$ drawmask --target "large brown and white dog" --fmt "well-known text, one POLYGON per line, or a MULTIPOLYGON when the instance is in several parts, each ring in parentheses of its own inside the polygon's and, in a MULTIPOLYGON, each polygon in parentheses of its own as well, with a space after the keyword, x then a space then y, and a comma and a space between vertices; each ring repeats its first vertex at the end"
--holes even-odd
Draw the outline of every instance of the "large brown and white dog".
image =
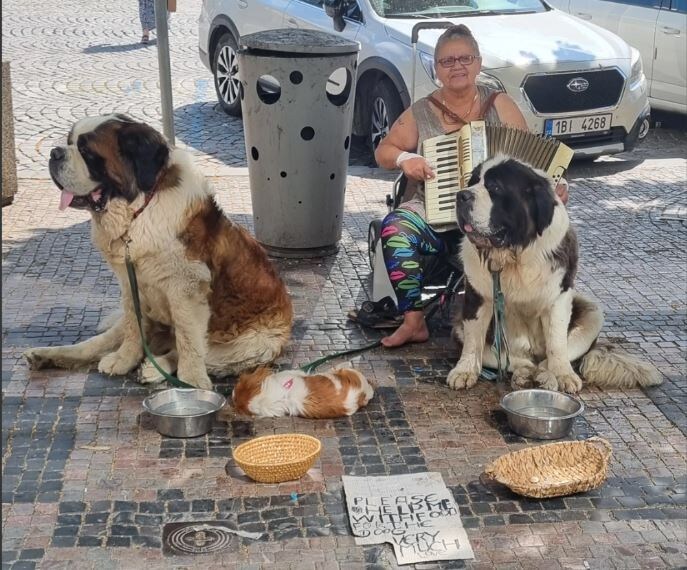
POLYGON ((505 298, 506 336, 510 352, 510 370, 514 387, 525 387, 533 381, 544 389, 578 392, 583 384, 571 363, 580 359, 580 373, 587 383, 602 387, 617 388, 654 385, 661 382, 660 373, 652 366, 608 347, 594 346, 603 323, 603 314, 599 306, 573 289, 578 261, 578 244, 565 207, 554 192, 552 179, 545 174, 511 158, 501 156, 487 161, 475 169, 467 189, 457 194, 457 221, 465 235, 461 244, 461 256, 465 273, 465 295, 462 313, 453 333, 464 343, 459 362, 447 377, 447 384, 454 389, 468 388, 475 384, 483 366, 497 368, 498 362, 492 351, 493 331, 492 315, 493 289, 491 269, 500 272, 501 287, 505 298))
MULTIPOLYGON (((28 349, 24 354, 32 368, 79 368, 95 365, 103 374, 122 375, 138 367, 144 357, 125 265, 126 242, 136 271, 146 336, 159 364, 193 386, 211 388, 208 374, 224 375, 236 373, 276 359, 289 339, 292 321, 292 305, 285 287, 260 245, 246 230, 230 221, 216 204, 210 187, 184 150, 171 148, 161 134, 151 127, 120 114, 79 120, 68 134, 67 145, 52 149, 48 168, 55 183, 62 192, 59 206, 90 210, 92 240, 116 274, 121 288, 121 315, 105 332, 77 345, 28 349)), ((159 381, 161 376, 149 364, 142 367, 142 381, 159 381)))

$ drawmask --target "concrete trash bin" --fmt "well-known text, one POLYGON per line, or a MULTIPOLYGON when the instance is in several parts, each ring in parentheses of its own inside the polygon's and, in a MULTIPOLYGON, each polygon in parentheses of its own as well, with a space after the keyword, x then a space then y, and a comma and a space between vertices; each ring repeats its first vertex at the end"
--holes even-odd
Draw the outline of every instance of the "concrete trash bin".
POLYGON ((278 29, 241 36, 238 58, 244 128, 256 239, 273 255, 284 257, 313 257, 336 253, 341 235, 346 178, 350 146, 359 44, 335 35, 317 31, 294 29, 278 29))

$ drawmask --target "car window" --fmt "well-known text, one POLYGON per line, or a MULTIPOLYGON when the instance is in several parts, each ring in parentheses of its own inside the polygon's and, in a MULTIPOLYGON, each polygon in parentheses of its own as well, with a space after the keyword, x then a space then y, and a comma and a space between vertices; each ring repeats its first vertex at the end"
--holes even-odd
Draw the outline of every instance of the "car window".
MULTIPOLYGON (((362 13, 359 6, 357 2, 353 1, 350 1, 345 4, 344 17, 348 18, 355 21, 362 22, 362 13)), ((324 9, 323 0, 299 0, 308 4, 324 9)))
POLYGON ((682 13, 687 13, 687 0, 672 0, 671 5, 670 7, 671 11, 676 11, 682 13))
POLYGON ((615 3, 628 5, 637 6, 648 8, 660 8, 661 0, 613 0, 615 3))
POLYGON ((372 7, 380 16, 392 18, 444 17, 481 14, 496 14, 534 12, 544 12, 548 8, 539 0, 371 0, 372 7))

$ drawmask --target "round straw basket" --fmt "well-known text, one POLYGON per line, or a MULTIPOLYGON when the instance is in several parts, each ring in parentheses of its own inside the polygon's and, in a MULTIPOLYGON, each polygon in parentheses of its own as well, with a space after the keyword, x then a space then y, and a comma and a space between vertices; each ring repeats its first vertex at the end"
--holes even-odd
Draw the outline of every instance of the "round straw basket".
POLYGON ((303 434, 285 434, 259 437, 238 446, 233 452, 234 460, 248 476, 256 481, 264 483, 276 483, 298 479, 310 469, 321 452, 321 442, 316 438, 303 434))
POLYGON ((542 498, 563 496, 590 490, 599 486, 606 480, 608 464, 612 451, 611 445, 603 438, 593 437, 585 441, 563 442, 543 445, 509 453, 498 458, 485 468, 486 476, 510 488, 514 492, 527 497, 542 498))

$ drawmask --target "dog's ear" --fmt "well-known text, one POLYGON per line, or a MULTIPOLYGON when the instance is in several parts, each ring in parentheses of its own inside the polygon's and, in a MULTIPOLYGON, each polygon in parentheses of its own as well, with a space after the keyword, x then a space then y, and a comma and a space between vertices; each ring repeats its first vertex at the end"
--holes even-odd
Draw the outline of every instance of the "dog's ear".
POLYGON ((468 182, 468 187, 473 186, 480 182, 481 178, 482 164, 480 164, 474 168, 471 174, 471 176, 468 182))
POLYGON ((119 152, 132 166, 137 185, 140 191, 149 192, 154 186, 159 173, 167 164, 169 156, 169 147, 163 136, 152 128, 145 124, 132 122, 133 123, 123 123, 118 135, 119 152))
POLYGON ((535 208, 535 224, 538 235, 541 236, 545 229, 549 227, 552 221, 556 202, 549 180, 537 174, 536 177, 532 182, 531 190, 533 197, 535 208))

